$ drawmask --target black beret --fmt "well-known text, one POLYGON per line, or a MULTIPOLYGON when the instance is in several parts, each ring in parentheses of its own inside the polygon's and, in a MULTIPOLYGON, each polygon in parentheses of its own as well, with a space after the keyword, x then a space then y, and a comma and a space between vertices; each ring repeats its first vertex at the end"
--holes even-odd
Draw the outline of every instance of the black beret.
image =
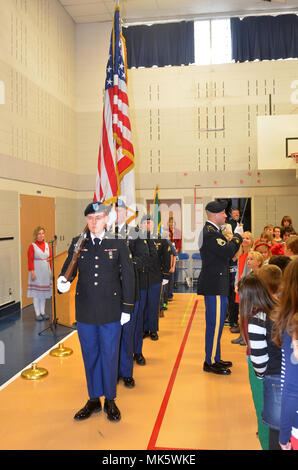
POLYGON ((111 206, 103 203, 97 202, 93 202, 89 204, 88 205, 85 210, 84 213, 85 216, 89 215, 89 214, 106 212, 109 213, 111 208, 111 206))
POLYGON ((225 201, 211 201, 206 205, 205 210, 210 212, 213 213, 217 213, 221 212, 225 210, 227 206, 227 202, 225 201))
POLYGON ((147 214, 143 216, 141 220, 141 225, 144 221, 151 220, 153 221, 153 217, 149 214, 147 214))

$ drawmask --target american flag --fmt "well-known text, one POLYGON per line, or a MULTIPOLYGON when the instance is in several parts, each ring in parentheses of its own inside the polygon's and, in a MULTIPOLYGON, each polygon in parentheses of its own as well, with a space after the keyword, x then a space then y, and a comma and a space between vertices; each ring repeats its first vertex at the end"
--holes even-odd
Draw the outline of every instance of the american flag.
POLYGON ((111 35, 110 47, 106 73, 102 131, 99 151, 98 166, 98 171, 96 179, 96 188, 94 194, 94 201, 115 202, 118 196, 125 200, 127 205, 132 211, 130 215, 134 212, 135 193, 134 182, 134 152, 132 140, 127 91, 127 74, 125 41, 120 31, 120 9, 116 6, 114 14, 113 29, 111 35))

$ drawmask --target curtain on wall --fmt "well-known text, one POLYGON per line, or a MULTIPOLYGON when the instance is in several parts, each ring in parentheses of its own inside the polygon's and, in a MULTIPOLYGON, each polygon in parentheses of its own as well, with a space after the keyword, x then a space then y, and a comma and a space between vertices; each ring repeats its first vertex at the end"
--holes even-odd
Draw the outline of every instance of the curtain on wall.
POLYGON ((293 14, 288 15, 270 16, 247 17, 241 20, 238 18, 231 18, 232 58, 237 62, 252 61, 257 59, 262 60, 268 60, 294 58, 298 58, 298 16, 293 14))
POLYGON ((154 65, 161 67, 169 65, 175 66, 186 65, 194 63, 194 21, 184 21, 176 23, 156 24, 149 26, 144 25, 132 26, 122 29, 123 36, 125 36, 127 52, 127 60, 128 68, 135 67, 151 67, 154 65))

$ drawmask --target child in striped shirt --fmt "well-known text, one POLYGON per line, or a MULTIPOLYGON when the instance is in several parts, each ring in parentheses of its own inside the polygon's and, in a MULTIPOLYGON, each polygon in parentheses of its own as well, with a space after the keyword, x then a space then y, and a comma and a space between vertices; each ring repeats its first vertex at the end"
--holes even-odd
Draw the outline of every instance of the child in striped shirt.
MULTIPOLYGON (((253 396, 258 397, 258 402, 254 399, 259 426, 262 431, 260 421, 269 428, 268 443, 269 450, 275 450, 279 448, 280 399, 272 392, 275 390, 280 391, 281 357, 281 350, 272 342, 271 338, 272 322, 271 317, 274 310, 277 306, 277 301, 272 292, 268 288, 267 284, 262 280, 260 274, 262 267, 257 274, 252 273, 242 279, 239 285, 240 311, 240 326, 244 336, 246 338, 248 347, 249 364, 253 367, 254 373, 261 381, 262 383, 250 380, 253 396)), ((282 274, 280 269, 276 266, 269 267, 280 272, 280 280, 282 274)))

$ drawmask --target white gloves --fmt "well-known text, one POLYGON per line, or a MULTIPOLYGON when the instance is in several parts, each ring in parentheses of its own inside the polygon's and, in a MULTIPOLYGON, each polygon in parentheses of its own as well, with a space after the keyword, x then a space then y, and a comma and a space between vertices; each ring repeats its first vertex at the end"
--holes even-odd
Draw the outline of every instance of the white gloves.
POLYGON ((70 289, 71 282, 70 284, 69 280, 68 282, 64 276, 59 276, 57 280, 57 288, 59 292, 64 293, 68 292, 70 289))
POLYGON ((169 281, 170 280, 164 279, 162 281, 162 285, 166 285, 169 281))
POLYGON ((128 322, 130 321, 130 314, 122 312, 120 321, 121 325, 123 325, 128 322))
POLYGON ((234 233, 238 233, 240 235, 244 234, 243 233, 243 226, 238 223, 237 222, 237 227, 235 228, 234 233))

